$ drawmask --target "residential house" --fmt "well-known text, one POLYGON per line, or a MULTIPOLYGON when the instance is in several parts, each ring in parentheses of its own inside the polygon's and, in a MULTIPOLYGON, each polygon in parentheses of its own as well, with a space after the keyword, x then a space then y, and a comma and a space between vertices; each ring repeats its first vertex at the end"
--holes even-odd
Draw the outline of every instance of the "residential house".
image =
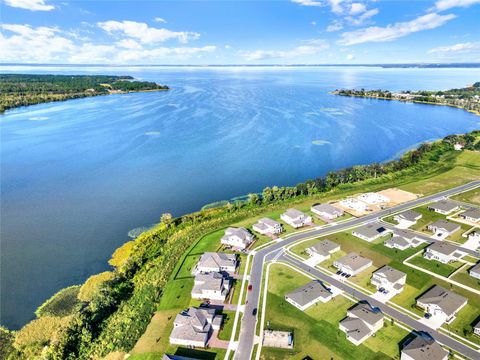
POLYGON ((359 227, 355 229, 352 231, 352 235, 369 242, 373 241, 378 238, 387 234, 388 230, 383 226, 379 223, 375 222, 374 223, 370 223, 359 227))
POLYGON ((199 360, 195 358, 181 356, 168 354, 164 354, 162 357, 162 360, 199 360))
POLYGON ((336 268, 341 272, 348 275, 356 275, 366 269, 372 265, 372 260, 363 257, 356 253, 352 252, 335 261, 332 265, 336 268))
POLYGON ((399 293, 403 290, 406 280, 407 275, 405 273, 398 270, 387 265, 386 265, 376 271, 372 275, 371 282, 378 290, 382 289, 387 292, 399 293))
POLYGON ((401 250, 404 250, 411 247, 411 244, 404 238, 400 236, 394 236, 384 241, 384 246, 401 250))
POLYGON ((432 244, 427 247, 424 252, 423 257, 429 260, 435 260, 447 264, 450 262, 456 261, 462 258, 466 254, 459 250, 457 246, 454 245, 447 242, 440 241, 432 244))
POLYGON ((459 217, 471 222, 480 222, 480 209, 474 208, 472 208, 460 214, 459 213, 459 217))
POLYGON ((320 301, 324 303, 328 301, 332 298, 332 294, 319 280, 314 280, 304 285, 285 295, 285 300, 293 305, 299 309, 303 311, 309 307, 315 304, 320 301))
POLYGON ((194 281, 194 285, 191 294, 192 298, 197 299, 203 299, 225 301, 231 286, 230 280, 220 273, 216 272, 210 272, 206 274, 201 273, 196 275, 194 281))
POLYGON ((333 220, 339 217, 344 215, 344 211, 334 206, 327 203, 323 203, 325 204, 318 204, 311 207, 311 211, 317 215, 321 217, 329 220, 333 220))
POLYGON ((275 235, 280 234, 283 230, 282 225, 278 222, 272 219, 268 218, 260 218, 257 223, 252 226, 252 229, 257 232, 263 235, 275 235))
POLYGON ((436 285, 419 297, 416 301, 417 306, 423 309, 432 316, 442 317, 445 322, 450 323, 455 317, 457 312, 463 308, 467 303, 467 298, 466 298, 455 293, 447 290, 442 287, 436 285))
POLYGON ((449 352, 441 347, 436 341, 427 334, 421 333, 411 340, 403 345, 401 352, 401 360, 447 360, 448 358, 449 352))
POLYGON ((427 209, 445 215, 447 215, 456 210, 460 207, 455 203, 451 201, 447 200, 441 200, 428 205, 427 209))
POLYGON ((299 228, 309 224, 312 223, 312 218, 304 213, 298 210, 291 208, 281 215, 281 219, 287 223, 289 225, 295 228, 299 228))
POLYGON ((469 271, 469 275, 477 279, 480 279, 480 263, 477 263, 476 265, 472 267, 469 271))
POLYGON ((305 250, 308 255, 317 257, 318 260, 323 261, 329 258, 331 254, 340 250, 340 245, 336 243, 329 240, 323 240, 319 242, 310 247, 305 250))
POLYGON ((207 344, 213 331, 221 328, 222 316, 215 314, 215 309, 207 308, 199 308, 191 307, 176 316, 173 329, 170 335, 170 343, 173 344, 192 347, 205 347, 207 344))
POLYGON ((207 252, 202 254, 195 267, 192 272, 194 276, 199 273, 220 272, 226 272, 230 274, 235 273, 238 261, 237 260, 237 256, 234 254, 207 252))
POLYGON ((448 220, 438 220, 428 225, 427 228, 428 230, 432 231, 435 235, 440 236, 451 235, 461 229, 461 227, 459 224, 447 221, 448 220))
POLYGON ((347 317, 340 322, 339 325, 340 330, 346 333, 347 339, 357 346, 364 342, 368 338, 384 326, 384 317, 381 311, 377 308, 373 308, 370 304, 361 302, 347 311, 347 317))
POLYGON ((461 151, 464 147, 465 146, 459 143, 455 143, 454 146, 454 150, 459 151, 461 151))
POLYGON ((238 228, 232 227, 228 227, 225 231, 224 235, 221 239, 221 243, 232 247, 238 249, 244 249, 248 247, 254 240, 254 235, 252 234, 246 229, 242 227, 238 228))
POLYGON ((398 223, 403 222, 411 223, 411 225, 415 224, 418 220, 422 218, 422 214, 417 212, 413 210, 407 210, 395 215, 394 215, 393 219, 398 222, 398 223))
POLYGON ((386 240, 383 244, 387 247, 394 248, 404 250, 410 247, 414 247, 418 246, 421 242, 417 237, 416 233, 412 231, 404 229, 398 229, 396 228, 392 230, 393 236, 392 238, 386 240))
POLYGON ((473 328, 474 335, 475 334, 480 336, 480 322, 479 320, 473 328))

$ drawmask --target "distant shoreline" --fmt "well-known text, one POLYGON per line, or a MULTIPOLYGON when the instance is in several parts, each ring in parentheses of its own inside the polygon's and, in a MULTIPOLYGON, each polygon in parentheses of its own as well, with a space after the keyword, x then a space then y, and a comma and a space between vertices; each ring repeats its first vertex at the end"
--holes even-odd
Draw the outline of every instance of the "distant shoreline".
POLYGON ((0 74, 0 114, 4 113, 8 110, 25 106, 61 101, 106 95, 119 94, 124 94, 140 92, 164 91, 171 89, 165 85, 160 85, 155 82, 139 81, 130 76, 92 75, 66 75, 44 74, 12 74, 0 74))
POLYGON ((46 66, 69 67, 143 67, 196 67, 200 68, 217 67, 370 67, 393 68, 480 68, 480 63, 415 63, 393 64, 344 64, 346 63, 338 64, 207 64, 203 65, 199 64, 133 64, 129 65, 125 64, 69 64, 17 63, 0 63, 0 66, 23 66, 42 67, 46 66))
MULTIPOLYGON (((391 92, 378 90, 365 91, 363 90, 337 90, 329 92, 331 94, 340 96, 364 98, 384 100, 391 101, 389 100, 404 102, 433 105, 439 105, 462 109, 475 115, 480 116, 480 110, 467 108, 466 106, 478 107, 477 102, 469 98, 466 103, 462 104, 453 103, 459 99, 449 98, 444 98, 440 101, 429 101, 424 99, 415 99, 415 96, 419 97, 418 92, 406 92, 392 94, 391 92), (386 97, 384 94, 390 95, 386 97)), ((459 90, 467 90, 467 88, 459 90)))

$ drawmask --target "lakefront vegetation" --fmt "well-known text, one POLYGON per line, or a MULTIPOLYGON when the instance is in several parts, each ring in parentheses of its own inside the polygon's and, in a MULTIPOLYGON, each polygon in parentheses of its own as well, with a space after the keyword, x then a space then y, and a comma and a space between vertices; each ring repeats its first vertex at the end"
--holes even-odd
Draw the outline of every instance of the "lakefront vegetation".
POLYGON ((135 81, 133 77, 129 76, 85 75, 47 75, 25 74, 0 74, 0 113, 12 108, 29 105, 57 101, 118 93, 145 91, 168 90, 168 86, 158 84, 154 82, 142 81, 135 81))
POLYGON ((384 99, 389 100, 395 100, 420 103, 443 105, 461 108, 474 113, 480 116, 480 82, 477 82, 472 85, 463 88, 440 91, 412 91, 392 92, 388 90, 375 90, 355 89, 347 89, 335 90, 333 93, 337 95, 384 99))
POLYGON ((169 282, 175 274, 174 270, 187 252, 205 235, 229 225, 297 204, 341 197, 360 191, 372 191, 393 186, 407 187, 423 193, 437 190, 438 183, 447 187, 453 182, 466 182, 480 174, 479 153, 471 151, 454 151, 454 145, 460 143, 471 149, 479 149, 480 131, 475 131, 469 134, 450 136, 440 141, 422 144, 416 149, 408 152, 399 159, 381 164, 357 166, 333 172, 321 177, 290 187, 268 187, 260 194, 250 194, 247 199, 233 202, 219 203, 217 207, 212 207, 176 218, 168 214, 162 215, 160 223, 118 249, 110 262, 113 267, 111 272, 94 275, 79 288, 75 287, 60 291, 37 311, 37 318, 17 332, 12 332, 2 329, 0 333, 0 348, 6 359, 30 359, 41 356, 45 359, 100 359, 113 352, 129 352, 144 332, 167 291, 169 282), (66 308, 61 311, 57 306, 63 302, 66 308))

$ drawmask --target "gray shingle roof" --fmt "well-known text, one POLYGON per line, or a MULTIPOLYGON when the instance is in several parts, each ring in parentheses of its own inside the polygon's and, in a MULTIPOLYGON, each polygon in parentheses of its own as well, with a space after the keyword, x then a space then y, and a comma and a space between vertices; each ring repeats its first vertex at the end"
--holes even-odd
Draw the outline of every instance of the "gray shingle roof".
POLYGON ((237 260, 235 254, 218 253, 210 252, 205 252, 200 258, 197 265, 199 267, 210 267, 208 268, 217 267, 219 268, 224 267, 230 267, 235 265, 237 260))
POLYGON ((332 295, 330 291, 326 289, 320 281, 314 280, 302 286, 287 294, 285 298, 289 298, 301 306, 304 306, 309 303, 319 298, 326 299, 332 295))
POLYGON ((262 223, 272 227, 275 227, 280 225, 280 223, 272 219, 268 218, 265 217, 258 220, 258 223, 262 223))
POLYGON ((352 252, 337 260, 336 263, 340 264, 341 265, 350 267, 353 271, 355 271, 371 263, 371 260, 363 257, 356 253, 352 252))
POLYGON ((417 336, 403 347, 402 352, 406 354, 415 360, 435 360, 444 359, 448 355, 448 351, 442 348, 436 341, 431 338, 424 335, 417 336))
POLYGON ((378 308, 373 308, 370 304, 366 303, 359 303, 352 308, 348 310, 348 314, 349 313, 351 317, 352 315, 360 319, 366 323, 372 326, 384 318, 383 314, 378 308))
POLYGON ((472 273, 479 274, 480 276, 480 263, 477 263, 476 265, 472 267, 469 271, 470 275, 472 273))
POLYGON ((409 242, 404 239, 403 237, 397 236, 393 236, 393 237, 385 241, 384 243, 388 245, 397 245, 401 247, 405 247, 409 246, 409 242))
POLYGON ((356 340, 356 341, 360 341, 362 339, 370 333, 370 330, 365 323, 361 320, 357 318, 350 317, 346 317, 346 318, 339 322, 346 330, 346 334, 347 332, 348 336, 356 340))
POLYGON ((425 304, 435 304, 442 309, 442 310, 447 316, 451 316, 455 314, 455 312, 468 300, 464 297, 449 291, 435 284, 435 286, 419 297, 417 300, 418 301, 425 304))
POLYGON ((428 228, 432 228, 434 227, 446 230, 447 232, 451 233, 455 231, 461 227, 460 225, 446 220, 438 220, 433 223, 429 225, 428 224, 428 228))
POLYGON ((336 243, 329 240, 323 240, 319 242, 309 248, 321 255, 326 256, 332 251, 337 248, 339 248, 339 244, 336 243))
POLYGON ((289 209, 288 208, 284 214, 289 217, 293 219, 297 218, 298 217, 304 216, 306 215, 302 212, 296 209, 292 208, 289 209))
POLYGON ((438 210, 444 212, 450 212, 454 210, 454 209, 458 207, 458 205, 448 200, 442 200, 433 203, 429 205, 428 206, 429 209, 438 210))
POLYGON ((405 220, 412 222, 416 221, 418 218, 422 216, 421 214, 415 211, 411 210, 407 210, 398 214, 397 215, 397 216, 404 219, 405 220))
POLYGON ((460 216, 468 217, 476 219, 480 219, 480 209, 470 209, 460 214, 460 216))
POLYGON ((428 246, 427 251, 433 251, 441 253, 441 254, 449 256, 449 255, 453 255, 458 249, 456 246, 447 242, 440 241, 432 244, 428 246))
POLYGON ((379 234, 383 233, 387 230, 380 224, 376 223, 370 223, 357 228, 352 231, 356 233, 364 236, 368 238, 372 238, 378 235, 379 234))
POLYGON ((320 204, 312 206, 312 210, 315 210, 319 212, 323 212, 328 214, 332 216, 340 216, 343 214, 343 210, 342 210, 331 205, 326 203, 322 204, 320 204))
POLYGON ((390 283, 395 283, 407 275, 401 271, 398 270, 387 265, 386 265, 384 266, 373 273, 374 275, 377 274, 385 277, 390 283))

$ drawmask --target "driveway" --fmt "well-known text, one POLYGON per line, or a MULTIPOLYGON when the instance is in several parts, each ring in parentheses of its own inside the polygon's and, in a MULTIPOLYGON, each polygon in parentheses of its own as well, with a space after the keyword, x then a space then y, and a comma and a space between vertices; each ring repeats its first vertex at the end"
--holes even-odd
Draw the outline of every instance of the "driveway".
POLYGON ((419 322, 435 330, 441 327, 446 320, 446 317, 443 315, 437 314, 435 315, 431 315, 431 317, 427 319, 428 318, 422 318, 419 322))

